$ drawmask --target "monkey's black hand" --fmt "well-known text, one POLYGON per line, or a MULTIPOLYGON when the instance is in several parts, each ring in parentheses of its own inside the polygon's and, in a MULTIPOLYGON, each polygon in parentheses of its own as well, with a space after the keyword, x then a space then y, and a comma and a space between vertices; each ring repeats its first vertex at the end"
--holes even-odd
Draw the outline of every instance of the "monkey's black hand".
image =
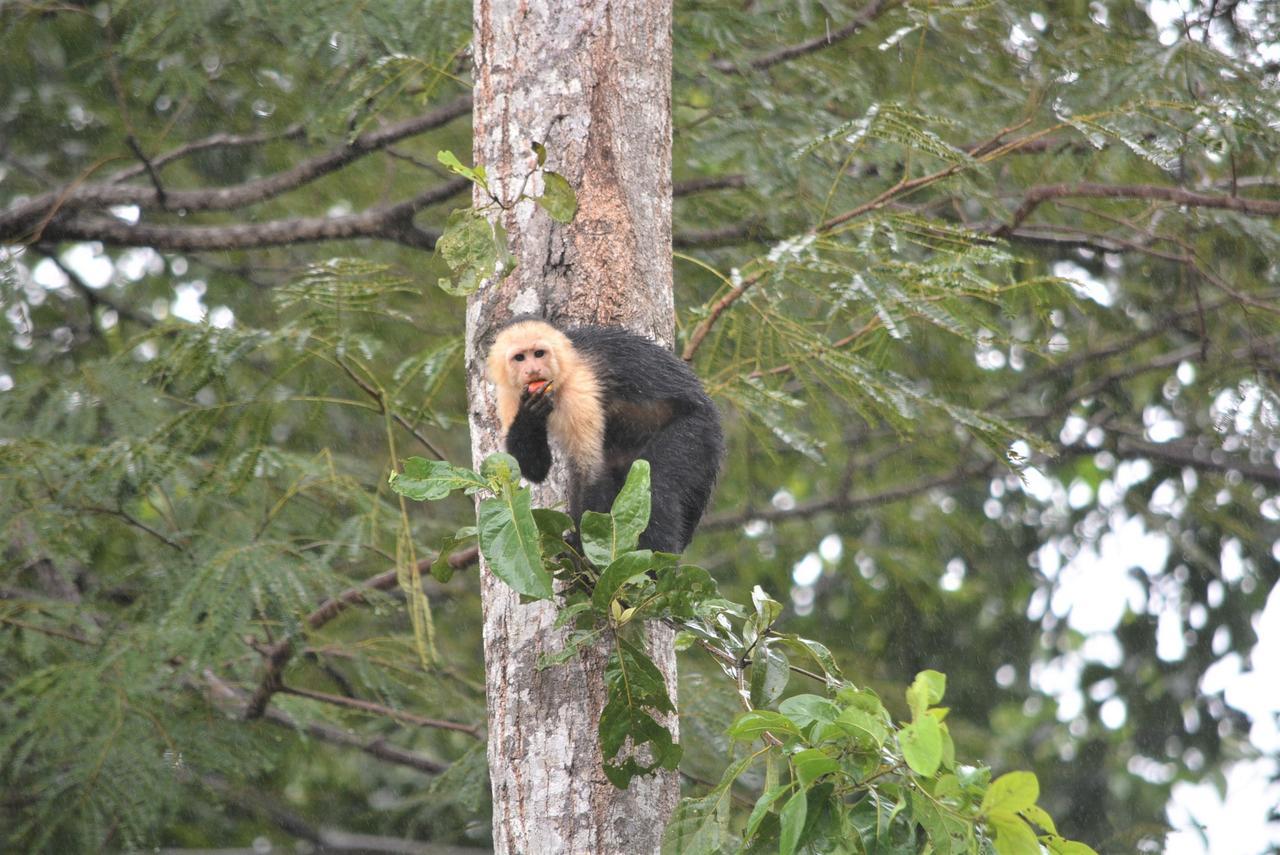
POLYGON ((540 482, 546 478, 552 462, 547 433, 547 419, 554 407, 554 400, 550 392, 550 383, 535 392, 525 389, 521 396, 519 406, 508 432, 506 443, 507 449, 518 461, 523 475, 531 481, 540 482))
POLYGON ((554 399, 552 391, 552 384, 546 383, 536 392, 526 387, 521 396, 519 408, 519 413, 524 413, 537 418, 546 418, 554 408, 554 399))

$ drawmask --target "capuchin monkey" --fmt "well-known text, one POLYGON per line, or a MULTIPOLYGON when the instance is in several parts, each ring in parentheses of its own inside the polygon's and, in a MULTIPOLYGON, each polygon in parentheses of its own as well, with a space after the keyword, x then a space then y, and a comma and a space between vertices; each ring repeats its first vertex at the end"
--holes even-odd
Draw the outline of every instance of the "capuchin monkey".
POLYGON ((497 388, 497 407, 508 450, 518 461, 523 475, 532 482, 543 482, 553 461, 549 437, 566 457, 571 475, 570 513, 577 524, 585 510, 608 513, 635 459, 647 459, 651 468, 651 518, 638 547, 679 554, 688 545, 708 503, 724 451, 723 433, 717 410, 688 366, 665 348, 619 327, 585 326, 562 331, 543 319, 519 315, 500 330, 488 354, 488 373, 497 388))

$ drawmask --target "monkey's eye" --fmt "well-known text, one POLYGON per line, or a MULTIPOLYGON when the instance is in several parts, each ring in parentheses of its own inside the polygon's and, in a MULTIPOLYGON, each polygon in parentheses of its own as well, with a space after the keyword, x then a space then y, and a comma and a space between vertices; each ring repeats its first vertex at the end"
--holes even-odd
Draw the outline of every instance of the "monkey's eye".
POLYGON ((521 362, 525 360, 525 356, 522 352, 514 355, 513 359, 517 362, 521 362))
POLYGON ((540 350, 535 350, 534 354, 535 358, 543 358, 547 351, 539 349, 540 350))

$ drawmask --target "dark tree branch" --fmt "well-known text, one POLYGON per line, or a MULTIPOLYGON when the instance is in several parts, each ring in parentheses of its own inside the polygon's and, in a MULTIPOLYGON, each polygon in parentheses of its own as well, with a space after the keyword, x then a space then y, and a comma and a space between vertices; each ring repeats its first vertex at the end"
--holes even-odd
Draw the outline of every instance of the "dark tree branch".
MULTIPOLYGON (((398 570, 393 569, 377 575, 322 602, 305 620, 308 629, 319 629, 350 607, 365 602, 370 592, 391 590, 398 584, 398 570)), ((272 696, 282 689, 281 673, 296 652, 293 639, 285 639, 272 645, 263 652, 266 668, 257 688, 243 710, 243 717, 250 720, 263 716, 272 696)), ((449 564, 455 569, 461 569, 475 562, 478 557, 478 548, 474 547, 451 554, 449 564)), ((428 573, 433 559, 424 559, 418 562, 417 572, 428 573)))
POLYGON ((725 189, 739 189, 746 186, 744 174, 725 175, 694 179, 674 183, 671 194, 675 197, 689 196, 702 192, 725 189))
POLYGON ((250 816, 264 818, 285 832, 315 845, 320 851, 328 853, 362 853, 369 855, 474 855, 483 850, 421 842, 408 839, 361 833, 315 825, 311 821, 261 792, 234 785, 221 776, 206 774, 199 778, 200 783, 250 816))
POLYGON ((991 460, 977 460, 961 466, 950 472, 891 487, 876 493, 857 495, 842 494, 799 504, 787 510, 773 508, 737 513, 711 515, 699 527, 705 531, 739 527, 753 521, 775 522, 789 519, 806 518, 829 512, 845 512, 893 503, 937 488, 953 486, 989 471, 994 464, 991 460))
MULTIPOLYGON (((257 145, 276 140, 298 139, 304 136, 305 126, 301 123, 295 123, 282 131, 245 135, 236 135, 225 133, 214 134, 203 139, 191 142, 151 159, 150 164, 153 170, 158 170, 169 163, 198 152, 216 148, 230 148, 257 145)), ((116 172, 106 180, 111 183, 120 183, 144 173, 147 169, 146 165, 139 164, 116 172)))
POLYGON ((714 229, 685 231, 673 234, 673 247, 680 249, 712 248, 737 245, 748 242, 761 242, 777 240, 776 236, 771 235, 764 231, 761 222, 757 219, 754 218, 714 229))
POLYGON ((480 727, 464 723, 431 718, 368 701, 309 690, 295 687, 281 686, 280 691, 284 693, 400 721, 420 727, 440 729, 464 733, 474 738, 481 739, 480 727))
MULTIPOLYGON (((370 209, 361 213, 337 217, 300 218, 252 224, 234 224, 219 226, 163 226, 127 223, 121 220, 82 216, 54 219, 42 231, 42 240, 96 240, 118 246, 148 246, 159 250, 188 252, 251 249, 299 243, 366 238, 392 241, 419 249, 432 250, 440 232, 414 226, 413 217, 417 211, 464 191, 470 182, 459 177, 405 202, 370 209)), ((0 233, 0 240, 17 237, 0 233)))
POLYGON ((109 309, 118 315, 145 327, 154 326, 154 320, 136 312, 131 308, 121 306, 88 285, 79 274, 63 263, 52 247, 38 246, 33 249, 50 260, 67 278, 72 288, 82 297, 89 307, 90 311, 98 307, 109 309))
MULTIPOLYGON (((439 774, 449 767, 445 764, 391 744, 381 737, 364 739, 345 729, 318 722, 302 725, 286 713, 274 708, 266 711, 262 718, 266 721, 291 730, 302 732, 322 741, 342 746, 355 748, 380 760, 414 769, 429 774, 439 774)), ((221 707, 229 707, 234 714, 243 719, 243 711, 247 701, 246 694, 225 682, 207 668, 203 673, 212 699, 221 707)))
POLYGON ((848 38, 860 31, 895 4, 894 0, 873 0, 848 22, 837 29, 797 44, 780 48, 741 63, 725 60, 712 61, 712 67, 724 74, 743 74, 747 69, 762 70, 798 57, 822 50, 848 38))
POLYGON ((44 237, 44 226, 58 217, 87 209, 99 209, 119 205, 136 205, 144 209, 157 207, 194 212, 231 210, 258 203, 298 188, 400 140, 440 126, 471 111, 471 96, 464 96, 429 113, 360 135, 346 145, 300 163, 292 168, 267 177, 221 188, 194 190, 168 190, 162 194, 155 186, 148 187, 111 182, 71 185, 13 206, 0 214, 0 240, 27 241, 44 237))
POLYGON ((1004 236, 1016 230, 1040 204, 1051 200, 1065 198, 1102 198, 1162 201, 1193 207, 1230 210, 1252 216, 1280 216, 1280 201, 1244 198, 1239 196, 1203 193, 1170 186, 1148 185, 1113 185, 1086 182, 1077 184, 1044 185, 1030 188, 1009 223, 999 228, 995 234, 1004 236))

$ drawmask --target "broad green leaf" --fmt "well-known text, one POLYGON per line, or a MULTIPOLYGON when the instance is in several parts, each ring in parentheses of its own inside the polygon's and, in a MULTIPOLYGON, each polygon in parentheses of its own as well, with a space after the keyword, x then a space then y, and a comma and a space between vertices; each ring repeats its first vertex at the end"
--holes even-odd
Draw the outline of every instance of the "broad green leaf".
POLYGON ((537 200, 538 204, 542 206, 555 221, 562 223, 570 223, 576 214, 577 206, 576 194, 567 179, 557 173, 543 170, 544 192, 537 200))
POLYGON ((437 154, 437 160, 451 172, 475 181, 480 179, 476 170, 462 164, 453 152, 448 150, 440 150, 437 154))
POLYGON ((959 855, 968 851, 973 837, 973 826, 950 811, 943 810, 926 794, 913 790, 911 796, 912 819, 924 829, 935 852, 939 855, 959 855))
POLYGON ((822 643, 801 637, 795 634, 777 634, 777 639, 799 655, 812 660, 824 673, 829 680, 838 680, 841 672, 830 650, 822 643))
POLYGON ((616 542, 618 551, 623 552, 634 549, 639 538, 649 524, 651 509, 651 480, 650 465, 647 460, 639 459, 632 463, 624 484, 613 503, 610 514, 614 521, 616 542))
POLYGON ((1066 839, 1055 835, 1048 835, 1039 839, 1045 844, 1053 855, 1098 855, 1095 850, 1083 843, 1066 839))
POLYGON ((504 452, 496 452, 486 457, 481 466, 480 475, 494 492, 499 492, 502 487, 509 485, 513 486, 517 484, 520 478, 519 464, 514 457, 504 452))
POLYGON ((580 525, 584 554, 597 567, 607 567, 624 553, 634 550, 640 535, 648 524, 650 512, 650 473, 648 461, 638 460, 633 463, 623 487, 615 499, 609 514, 588 511, 583 513, 580 525))
POLYGON ((757 800, 750 815, 745 830, 744 835, 748 840, 755 834, 763 820, 768 814, 774 803, 792 787, 791 782, 777 785, 765 791, 757 800))
POLYGON ((781 614, 783 607, 779 602, 768 596, 760 586, 756 584, 753 588, 751 596, 752 604, 755 610, 757 632, 763 632, 775 622, 781 614))
POLYGON ((822 722, 827 723, 835 721, 839 715, 839 708, 828 699, 813 694, 801 694, 786 699, 779 706, 780 712, 791 720, 797 728, 802 729, 815 722, 822 722))
POLYGON ((1052 818, 1044 809, 1036 805, 1032 805, 1024 808, 1020 811, 1024 818, 1028 820, 1051 835, 1057 835, 1057 831, 1052 818))
POLYGON ((481 551, 494 574, 518 593, 537 599, 550 599, 553 595, 552 578, 543 565, 538 532, 530 507, 529 491, 506 489, 501 496, 483 500, 480 504, 478 516, 479 539, 481 551))
POLYGON ((918 673, 906 694, 908 705, 912 712, 913 719, 917 719, 924 713, 927 708, 940 702, 945 692, 946 679, 944 674, 933 670, 926 670, 918 673))
POLYGON ((486 278, 505 276, 511 270, 511 265, 505 230, 500 224, 491 222, 479 212, 469 208, 453 210, 448 219, 445 228, 436 243, 435 252, 450 269, 451 277, 439 279, 439 287, 447 293, 456 296, 465 296, 474 292, 486 278))
POLYGON ((888 730, 882 721, 864 710, 851 706, 843 709, 834 723, 864 748, 881 748, 888 736, 888 730))
POLYGON ((749 768, 755 758, 749 755, 729 765, 718 784, 706 796, 682 799, 664 834, 661 849, 663 855, 719 855, 730 837, 729 824, 731 814, 726 808, 731 797, 731 785, 749 768))
POLYGON ((392 472, 389 478, 389 485, 393 491, 416 501, 433 501, 443 499, 456 490, 462 489, 470 494, 489 486, 486 480, 469 469, 454 466, 446 461, 430 460, 420 457, 410 457, 404 461, 404 472, 392 472))
POLYGON ((1039 795, 1038 781, 1034 773, 1023 771, 1015 771, 1004 774, 990 784, 982 801, 980 811, 983 815, 996 811, 1005 811, 1011 813, 1018 813, 1035 805, 1039 795))
POLYGON ((901 729, 898 735, 899 741, 905 759, 912 770, 923 776, 931 776, 937 772, 942 760, 943 750, 941 729, 935 718, 925 716, 901 729))
POLYGON ((779 738, 800 736, 800 731, 790 719, 780 713, 768 710, 753 710, 741 714, 726 731, 732 739, 740 741, 753 741, 768 732, 779 738))
POLYGON ((671 618, 678 620, 692 620, 700 603, 717 596, 718 592, 714 581, 705 569, 692 565, 675 566, 679 556, 662 553, 654 553, 652 572, 657 575, 656 593, 640 606, 637 616, 647 619, 671 618))
POLYGON ((458 547, 464 544, 468 544, 477 537, 477 528, 473 526, 468 526, 458 530, 454 535, 447 535, 442 539, 438 554, 431 564, 430 571, 432 577, 442 584, 447 583, 453 577, 454 569, 449 560, 458 547))
POLYGON ((749 668, 749 685, 752 707, 766 707, 772 705, 786 688, 790 677, 790 666, 787 657, 781 652, 762 642, 757 645, 753 660, 749 668))
POLYGON ((649 549, 625 553, 608 565, 602 573, 592 593, 592 606, 599 614, 607 614, 611 603, 618 589, 637 576, 646 577, 647 572, 652 563, 653 554, 649 549))
POLYGON ((997 855, 1041 855, 1042 851, 1036 836, 1030 827, 1018 816, 1001 811, 987 818, 987 823, 995 830, 994 843, 997 855))
POLYGON ((841 768, 839 762, 818 749, 809 748, 796 753, 791 759, 801 785, 806 788, 822 775, 838 772, 841 768))
POLYGON ((807 794, 804 789, 800 789, 790 797, 780 812, 780 844, 779 851, 780 855, 793 855, 799 842, 804 829, 807 810, 807 794))
POLYGON ((584 647, 595 644, 602 634, 601 630, 593 629, 589 630, 575 630, 569 633, 566 639, 565 645, 560 651, 543 653, 537 660, 536 667, 540 670, 563 664, 576 657, 584 647))
POLYGON ((643 649, 619 636, 615 636, 617 646, 606 665, 605 678, 608 701, 600 716, 599 729, 605 774, 616 787, 625 788, 634 776, 650 773, 658 768, 675 769, 683 751, 672 739, 670 732, 653 717, 655 713, 675 713, 662 674, 643 649), (617 759, 624 748, 627 753, 621 760, 617 759))

